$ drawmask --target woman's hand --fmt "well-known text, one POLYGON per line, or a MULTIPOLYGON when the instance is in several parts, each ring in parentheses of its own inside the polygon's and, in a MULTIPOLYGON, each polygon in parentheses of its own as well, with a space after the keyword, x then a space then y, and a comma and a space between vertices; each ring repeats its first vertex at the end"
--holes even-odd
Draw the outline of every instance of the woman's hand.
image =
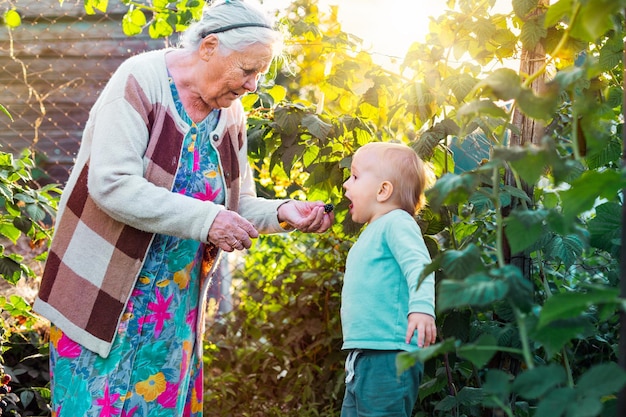
POLYGON ((235 212, 228 210, 221 210, 214 220, 209 230, 208 240, 226 252, 232 252, 235 250, 249 249, 252 243, 251 239, 259 236, 258 232, 251 223, 235 212))
POLYGON ((278 209, 278 217, 279 221, 286 222, 295 228, 303 232, 322 233, 329 229, 332 225, 334 221, 334 213, 325 211, 325 204, 320 201, 314 202, 292 200, 283 204, 278 209))

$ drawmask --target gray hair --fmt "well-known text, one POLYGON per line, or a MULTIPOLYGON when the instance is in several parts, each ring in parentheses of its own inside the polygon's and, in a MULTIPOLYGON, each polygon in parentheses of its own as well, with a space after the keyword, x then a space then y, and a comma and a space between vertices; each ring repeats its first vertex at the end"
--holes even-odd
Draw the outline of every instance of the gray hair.
POLYGON ((219 31, 213 34, 218 37, 221 52, 227 55, 229 51, 236 51, 240 52, 252 44, 260 43, 271 47, 275 56, 281 54, 283 37, 281 32, 274 29, 274 19, 262 9, 259 4, 255 4, 249 0, 223 0, 212 3, 204 8, 202 17, 182 33, 179 44, 186 49, 197 50, 203 38, 214 31, 219 31), (222 30, 233 25, 238 27, 232 29, 222 30), (256 25, 247 28, 246 24, 256 25))

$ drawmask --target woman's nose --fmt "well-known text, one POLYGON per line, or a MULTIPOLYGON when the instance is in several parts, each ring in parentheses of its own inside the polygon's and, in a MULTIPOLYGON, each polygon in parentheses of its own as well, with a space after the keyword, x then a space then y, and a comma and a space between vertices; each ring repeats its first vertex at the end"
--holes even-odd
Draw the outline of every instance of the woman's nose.
POLYGON ((258 83, 259 75, 252 75, 248 77, 247 78, 243 86, 248 92, 252 92, 256 91, 258 83))

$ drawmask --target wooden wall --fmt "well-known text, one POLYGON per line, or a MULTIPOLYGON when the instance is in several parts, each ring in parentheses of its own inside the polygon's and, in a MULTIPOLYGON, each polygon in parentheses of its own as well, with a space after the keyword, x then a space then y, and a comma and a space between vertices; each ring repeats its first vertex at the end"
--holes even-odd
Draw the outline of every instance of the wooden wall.
MULTIPOLYGON (((34 149, 40 169, 51 178, 41 180, 64 183, 72 166, 89 110, 112 73, 124 59, 139 52, 164 47, 164 40, 153 40, 146 34, 134 37, 124 35, 121 28, 121 19, 126 9, 119 0, 109 0, 108 13, 88 16, 84 13, 83 0, 65 0, 62 7, 57 0, 19 0, 17 10, 22 18, 22 25, 10 32, 5 26, 0 27, 0 101, 14 117, 13 122, 0 113, 0 150, 17 154, 26 148, 34 149)), ((0 7, 8 7, 0 1, 0 7)), ((7 9, 0 9, 1 14, 7 9)))

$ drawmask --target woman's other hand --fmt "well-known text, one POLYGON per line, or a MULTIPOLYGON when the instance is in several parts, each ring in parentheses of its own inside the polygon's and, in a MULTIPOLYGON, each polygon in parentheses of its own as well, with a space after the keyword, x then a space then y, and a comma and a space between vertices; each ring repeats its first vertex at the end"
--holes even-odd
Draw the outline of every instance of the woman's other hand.
POLYGON ((258 232, 251 223, 235 212, 227 210, 221 210, 213 222, 209 230, 208 240, 226 252, 232 252, 235 250, 249 249, 252 243, 251 239, 258 237, 258 232))

